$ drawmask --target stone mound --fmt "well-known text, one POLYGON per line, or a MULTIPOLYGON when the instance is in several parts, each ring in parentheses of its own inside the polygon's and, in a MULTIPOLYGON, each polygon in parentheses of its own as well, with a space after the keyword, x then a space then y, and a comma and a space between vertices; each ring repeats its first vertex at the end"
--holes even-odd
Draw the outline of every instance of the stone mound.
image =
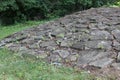
POLYGON ((1 48, 6 47, 11 50, 16 51, 24 55, 28 54, 35 55, 49 62, 50 63, 57 65, 63 65, 63 64, 72 66, 73 67, 77 66, 77 67, 90 69, 88 68, 93 67, 102 68, 109 67, 113 67, 119 70, 120 70, 120 8, 93 8, 88 10, 77 12, 71 15, 68 15, 62 18, 41 25, 37 27, 32 28, 19 32, 9 36, 2 40, 1 39, 0 46, 1 48))

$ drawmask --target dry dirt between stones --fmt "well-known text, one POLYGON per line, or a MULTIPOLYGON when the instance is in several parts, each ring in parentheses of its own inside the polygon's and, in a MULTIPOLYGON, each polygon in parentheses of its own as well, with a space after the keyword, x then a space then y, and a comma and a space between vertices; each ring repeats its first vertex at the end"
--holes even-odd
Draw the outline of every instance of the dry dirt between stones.
POLYGON ((81 68, 79 69, 89 70, 90 72, 100 76, 105 76, 103 75, 111 76, 111 75, 118 78, 118 80, 120 80, 120 8, 93 8, 88 10, 77 12, 75 13, 56 20, 55 21, 51 21, 45 24, 40 25, 40 26, 21 31, 9 36, 4 39, 0 41, 0 48, 6 47, 11 50, 14 51, 18 52, 22 55, 24 56, 28 54, 30 55, 34 55, 52 64, 60 66, 62 65, 71 66, 75 68, 81 68))

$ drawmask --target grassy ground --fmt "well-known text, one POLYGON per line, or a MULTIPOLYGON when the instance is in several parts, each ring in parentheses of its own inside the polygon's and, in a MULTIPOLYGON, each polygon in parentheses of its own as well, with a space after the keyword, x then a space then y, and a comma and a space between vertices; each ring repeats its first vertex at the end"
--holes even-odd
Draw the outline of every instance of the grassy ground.
POLYGON ((5 50, 1 49, 3 50, 0 50, 0 80, 91 80, 87 73, 83 72, 77 71, 71 68, 60 67, 56 67, 52 65, 50 65, 40 61, 39 59, 35 58, 23 57, 18 54, 16 54, 4 49, 5 50))

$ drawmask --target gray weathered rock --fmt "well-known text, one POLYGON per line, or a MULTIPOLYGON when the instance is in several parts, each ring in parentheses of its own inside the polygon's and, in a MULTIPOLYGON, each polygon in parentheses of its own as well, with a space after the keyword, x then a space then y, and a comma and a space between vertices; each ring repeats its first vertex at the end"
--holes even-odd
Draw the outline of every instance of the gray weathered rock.
POLYGON ((36 54, 35 56, 36 52, 33 51, 26 48, 27 47, 22 47, 18 50, 20 50, 18 53, 23 57, 24 57, 36 58, 36 54))
POLYGON ((113 46, 115 49, 116 50, 120 51, 120 43, 116 41, 113 41, 113 46))
POLYGON ((51 62, 53 63, 54 62, 61 62, 62 59, 61 59, 59 55, 55 54, 56 55, 50 55, 50 57, 49 57, 51 62))
POLYGON ((120 62, 120 52, 118 52, 117 61, 120 62))
POLYGON ((78 55, 70 55, 67 60, 72 61, 77 61, 78 57, 78 55))
POLYGON ((99 41, 90 41, 82 42, 78 42, 74 44, 71 46, 72 48, 81 50, 88 49, 98 49, 111 50, 112 47, 111 46, 112 42, 108 41, 103 41, 97 40, 99 41))
POLYGON ((60 46, 63 47, 69 47, 69 46, 67 41, 61 41, 61 42, 60 46))
POLYGON ((107 66, 113 62, 113 59, 109 58, 102 58, 104 59, 97 60, 93 62, 92 62, 88 65, 92 65, 93 66, 102 68, 107 66))
POLYGON ((103 30, 104 31, 98 30, 94 30, 96 31, 92 31, 91 34, 91 39, 94 40, 112 40, 113 39, 112 35, 108 32, 103 30))
POLYGON ((117 30, 113 30, 112 33, 117 40, 120 41, 120 30, 116 29, 117 30))
POLYGON ((33 36, 34 40, 43 40, 44 37, 41 35, 37 36, 33 36))
POLYGON ((37 43, 29 45, 29 48, 32 49, 38 49, 39 48, 39 44, 37 43))
POLYGON ((49 41, 47 42, 43 42, 38 45, 43 48, 44 48, 48 46, 56 46, 57 44, 53 41, 49 41))
POLYGON ((109 56, 110 54, 111 56, 111 52, 105 52, 99 51, 95 50, 97 51, 83 51, 79 52, 81 53, 79 58, 78 59, 78 64, 82 64, 81 65, 90 63, 91 62, 98 60, 98 61, 102 59, 100 58, 104 58, 109 56))
POLYGON ((115 68, 120 70, 120 63, 114 63, 111 65, 115 68))
POLYGON ((56 37, 61 37, 58 35, 63 34, 65 33, 65 29, 61 27, 60 27, 58 28, 53 29, 53 32, 52 30, 51 35, 55 36, 56 37))
POLYGON ((58 54, 60 57, 65 58, 69 56, 71 54, 66 50, 55 50, 54 52, 53 50, 53 54, 58 54))
POLYGON ((80 50, 84 50, 85 48, 85 42, 78 42, 74 44, 71 46, 71 48, 80 50))
POLYGON ((6 44, 7 43, 1 42, 0 43, 0 48, 6 44))

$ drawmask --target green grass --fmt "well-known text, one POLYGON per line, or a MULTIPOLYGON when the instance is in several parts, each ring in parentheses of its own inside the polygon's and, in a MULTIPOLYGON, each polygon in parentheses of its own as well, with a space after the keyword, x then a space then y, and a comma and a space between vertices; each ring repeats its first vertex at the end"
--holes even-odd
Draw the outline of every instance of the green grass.
POLYGON ((0 52, 0 80, 92 80, 89 75, 85 72, 81 72, 73 69, 71 68, 60 67, 56 67, 52 65, 46 63, 37 58, 23 57, 16 53, 17 54, 10 52, 12 51, 9 51, 5 49, 1 49, 0 52))

